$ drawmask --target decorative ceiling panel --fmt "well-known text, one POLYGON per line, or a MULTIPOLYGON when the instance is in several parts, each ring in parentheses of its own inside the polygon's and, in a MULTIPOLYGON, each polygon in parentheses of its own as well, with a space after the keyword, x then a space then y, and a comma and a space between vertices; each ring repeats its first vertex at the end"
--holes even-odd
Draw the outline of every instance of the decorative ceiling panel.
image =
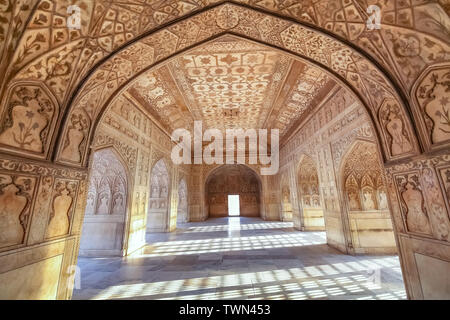
POLYGON ((227 36, 199 48, 184 55, 169 63, 169 67, 188 105, 197 119, 202 119, 207 127, 222 129, 233 128, 260 128, 266 117, 289 69, 292 59, 272 49, 233 37, 227 36))
POLYGON ((193 120, 202 120, 204 128, 216 128, 222 130, 234 128, 279 128, 282 136, 300 118, 315 106, 323 97, 321 90, 328 83, 333 82, 326 73, 315 67, 307 65, 277 50, 236 37, 228 35, 200 46, 170 61, 158 68, 145 73, 135 80, 127 92, 170 131, 179 128, 192 129, 193 120))
POLYGON ((159 121, 170 131, 179 128, 191 129, 193 124, 193 118, 186 106, 166 66, 163 66, 154 71, 146 72, 135 81, 132 87, 127 90, 130 95, 159 121))

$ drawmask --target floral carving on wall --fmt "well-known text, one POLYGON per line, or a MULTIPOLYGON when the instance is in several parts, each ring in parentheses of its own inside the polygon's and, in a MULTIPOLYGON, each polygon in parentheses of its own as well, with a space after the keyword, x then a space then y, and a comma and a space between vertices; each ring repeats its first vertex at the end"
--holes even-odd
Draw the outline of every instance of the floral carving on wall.
POLYGON ((58 107, 47 91, 36 85, 22 84, 18 84, 11 89, 6 105, 7 107, 3 112, 0 122, 0 144, 7 146, 7 148, 18 151, 28 151, 34 154, 44 155, 48 146, 58 112, 58 107))

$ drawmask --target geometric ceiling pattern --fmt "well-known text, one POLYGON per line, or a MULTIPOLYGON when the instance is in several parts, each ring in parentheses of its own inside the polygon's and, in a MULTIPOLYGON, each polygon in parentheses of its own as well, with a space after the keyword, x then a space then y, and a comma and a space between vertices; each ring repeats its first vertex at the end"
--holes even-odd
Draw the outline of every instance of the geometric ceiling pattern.
POLYGON ((228 36, 208 44, 178 58, 170 64, 170 68, 192 112, 203 119, 207 127, 221 129, 238 127, 243 128, 260 128, 265 120, 276 94, 279 90, 290 66, 291 59, 271 49, 243 40, 228 36))
POLYGON ((316 67, 311 66, 275 49, 230 35, 227 35, 206 43, 167 62, 158 68, 145 73, 136 79, 126 92, 163 124, 169 132, 177 128, 192 128, 193 120, 202 120, 204 129, 211 128, 222 130, 234 128, 278 128, 282 136, 294 123, 325 97, 321 89, 337 84, 327 74, 316 67))

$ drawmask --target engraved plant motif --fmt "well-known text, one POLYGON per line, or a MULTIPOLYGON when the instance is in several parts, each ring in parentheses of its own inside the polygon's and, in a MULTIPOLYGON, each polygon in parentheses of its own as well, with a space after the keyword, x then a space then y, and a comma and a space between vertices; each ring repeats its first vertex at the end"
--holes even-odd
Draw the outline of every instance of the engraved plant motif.
POLYGON ((22 148, 26 145, 31 145, 35 140, 31 132, 39 128, 39 124, 38 123, 33 121, 34 113, 31 111, 27 111, 26 114, 26 122, 22 121, 21 120, 18 124, 20 129, 20 133, 19 134, 13 133, 14 141, 22 148))

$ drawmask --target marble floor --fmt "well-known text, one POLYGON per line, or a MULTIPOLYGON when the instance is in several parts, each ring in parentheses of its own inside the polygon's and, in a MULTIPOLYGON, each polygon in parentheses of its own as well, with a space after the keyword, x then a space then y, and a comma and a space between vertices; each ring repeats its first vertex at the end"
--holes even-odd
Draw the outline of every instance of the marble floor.
POLYGON ((182 224, 174 233, 147 234, 148 243, 143 252, 126 258, 79 258, 78 266, 79 270, 73 299, 287 299, 406 299, 398 256, 353 256, 345 255, 326 245, 326 232, 299 232, 294 229, 292 223, 284 222, 267 222, 259 219, 235 217, 231 218, 210 219, 204 222, 182 224))

